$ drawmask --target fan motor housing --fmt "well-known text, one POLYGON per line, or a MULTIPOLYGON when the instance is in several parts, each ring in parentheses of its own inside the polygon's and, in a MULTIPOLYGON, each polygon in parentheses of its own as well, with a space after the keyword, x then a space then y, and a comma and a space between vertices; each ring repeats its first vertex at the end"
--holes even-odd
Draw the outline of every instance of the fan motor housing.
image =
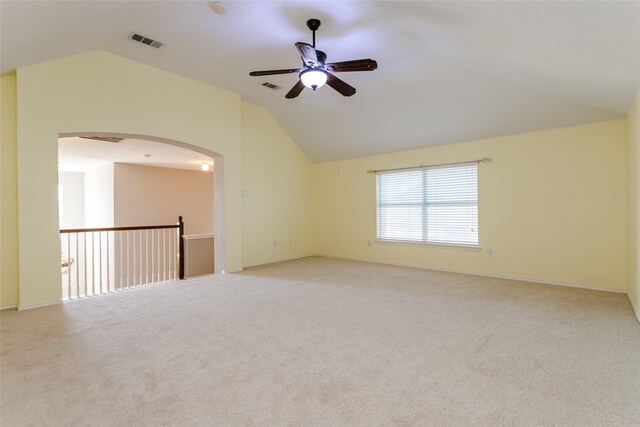
POLYGON ((316 51, 318 62, 321 66, 324 66, 327 56, 325 52, 318 50, 316 50, 316 51))

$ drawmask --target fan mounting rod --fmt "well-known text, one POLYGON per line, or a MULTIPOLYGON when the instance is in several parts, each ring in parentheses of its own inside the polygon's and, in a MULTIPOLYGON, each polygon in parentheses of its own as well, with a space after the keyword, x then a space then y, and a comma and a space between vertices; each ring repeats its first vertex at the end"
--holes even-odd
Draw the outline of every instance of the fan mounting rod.
POLYGON ((318 19, 312 18, 307 21, 307 27, 312 31, 313 37, 313 41, 312 45, 315 49, 316 45, 315 34, 316 30, 318 30, 322 22, 318 19))

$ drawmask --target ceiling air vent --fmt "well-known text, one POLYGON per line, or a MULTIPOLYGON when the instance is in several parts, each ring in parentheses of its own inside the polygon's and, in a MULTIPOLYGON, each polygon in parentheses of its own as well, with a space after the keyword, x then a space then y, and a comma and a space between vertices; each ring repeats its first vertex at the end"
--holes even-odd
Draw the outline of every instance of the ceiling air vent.
POLYGON ((162 43, 136 33, 132 33, 129 35, 129 39, 148 45, 152 47, 159 48, 164 44, 162 43))
POLYGON ((262 86, 266 87, 273 90, 277 90, 281 87, 267 82, 263 82, 265 83, 262 83, 262 86))
POLYGON ((85 139, 100 141, 106 142, 117 143, 121 142, 124 138, 113 137, 99 136, 80 136, 80 138, 85 139))

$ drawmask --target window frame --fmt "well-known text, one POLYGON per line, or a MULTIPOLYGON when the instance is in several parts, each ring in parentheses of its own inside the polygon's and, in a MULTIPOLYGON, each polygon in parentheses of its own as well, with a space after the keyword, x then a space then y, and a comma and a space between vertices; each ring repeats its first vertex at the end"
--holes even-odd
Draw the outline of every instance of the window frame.
MULTIPOLYGON (((376 197, 376 236, 375 243, 406 245, 429 246, 477 251, 481 249, 480 244, 479 219, 479 190, 478 161, 472 162, 466 162, 410 168, 393 169, 381 171, 375 171, 376 175, 376 187, 375 191, 376 197), (422 197, 420 202, 406 203, 406 206, 417 206, 421 208, 421 212, 420 229, 422 236, 420 240, 395 238, 385 238, 381 237, 381 217, 382 213, 380 207, 386 205, 380 202, 380 189, 379 174, 386 174, 407 173, 417 170, 421 172, 420 178, 422 197), (468 243, 433 239, 429 240, 428 235, 429 231, 428 210, 429 205, 433 206, 437 205, 442 206, 469 205, 471 202, 470 206, 475 207, 475 227, 477 234, 476 241, 468 243), (472 188, 475 198, 470 202, 463 197, 457 200, 446 202, 428 202, 428 190, 427 179, 428 170, 441 169, 452 169, 464 166, 474 166, 475 184, 472 188)), ((401 206, 402 204, 387 203, 386 206, 401 206)))

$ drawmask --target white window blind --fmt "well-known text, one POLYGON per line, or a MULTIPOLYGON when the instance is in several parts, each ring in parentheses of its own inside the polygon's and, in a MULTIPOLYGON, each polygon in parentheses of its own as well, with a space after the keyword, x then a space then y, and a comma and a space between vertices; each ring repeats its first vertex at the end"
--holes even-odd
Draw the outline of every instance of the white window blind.
POLYGON ((377 238, 381 240, 392 240, 474 246, 478 244, 477 162, 454 165, 429 167, 398 171, 378 172, 376 176, 377 192, 377 238))

